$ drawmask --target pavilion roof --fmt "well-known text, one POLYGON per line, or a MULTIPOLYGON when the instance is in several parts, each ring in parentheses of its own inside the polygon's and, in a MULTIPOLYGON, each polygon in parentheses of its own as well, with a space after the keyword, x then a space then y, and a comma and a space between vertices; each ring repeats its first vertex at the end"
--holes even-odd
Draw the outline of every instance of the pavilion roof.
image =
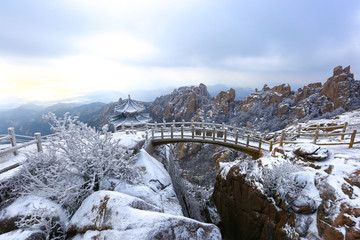
POLYGON ((129 98, 125 100, 125 102, 124 103, 120 105, 115 107, 115 111, 118 113, 131 113, 140 112, 146 109, 145 108, 142 104, 141 104, 136 101, 132 100, 129 94, 129 98))

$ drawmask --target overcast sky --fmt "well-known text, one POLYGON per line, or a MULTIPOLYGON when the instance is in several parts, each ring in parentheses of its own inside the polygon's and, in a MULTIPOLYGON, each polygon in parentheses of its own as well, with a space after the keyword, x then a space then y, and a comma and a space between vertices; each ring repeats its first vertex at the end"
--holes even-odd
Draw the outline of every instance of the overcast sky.
POLYGON ((304 0, 255 0, 249 1, 233 0, 123 0, 12 0, 0 2, 0 101, 4 103, 20 98, 44 101, 68 98, 95 91, 112 90, 127 91, 196 85, 203 83, 209 85, 224 84, 230 87, 242 87, 261 88, 266 83, 271 86, 283 83, 303 85, 313 82, 325 82, 332 74, 332 70, 336 65, 350 66, 357 80, 360 75, 360 0, 339 1, 329 0, 324 1, 304 0))

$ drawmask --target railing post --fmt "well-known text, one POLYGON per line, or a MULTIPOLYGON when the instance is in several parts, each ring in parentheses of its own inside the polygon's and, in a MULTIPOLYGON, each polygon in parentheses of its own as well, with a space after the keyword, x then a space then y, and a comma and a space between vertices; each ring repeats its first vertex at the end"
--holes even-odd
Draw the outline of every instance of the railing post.
POLYGON ((38 152, 42 152, 43 151, 42 146, 42 144, 41 133, 35 133, 34 135, 36 141, 37 139, 37 148, 38 152))
POLYGON ((171 139, 173 139, 173 133, 174 127, 175 126, 171 125, 171 139))
POLYGON ((267 131, 265 129, 263 138, 266 140, 267 131))
MULTIPOLYGON (((11 128, 8 128, 8 133, 10 136, 10 140, 12 147, 15 147, 17 145, 16 141, 15 132, 13 127, 9 127, 11 128)), ((15 156, 18 155, 18 151, 16 149, 13 153, 15 156)))
POLYGON ((181 125, 181 138, 184 138, 184 125, 181 125))
POLYGON ((355 140, 355 135, 356 137, 357 130, 354 130, 351 136, 350 145, 349 143, 349 148, 352 148, 355 140))
POLYGON ((184 128, 185 123, 184 119, 182 119, 182 125, 184 128))
POLYGON ((270 141, 269 150, 271 152, 273 148, 273 141, 270 141))
POLYGON ((216 122, 212 121, 212 127, 215 128, 215 123, 216 122))
POLYGON ((157 122, 155 121, 154 125, 156 125, 154 127, 156 131, 157 128, 157 122))
POLYGON ((298 131, 298 137, 300 137, 301 130, 302 126, 303 125, 299 124, 298 131))
POLYGON ((277 132, 274 133, 273 141, 276 142, 277 134, 277 132))
POLYGON ((152 139, 154 139, 154 135, 155 131, 156 130, 152 129, 152 139))
POLYGON ((223 131, 225 129, 225 125, 223 121, 222 126, 223 131))
POLYGON ((216 129, 214 125, 213 127, 213 141, 215 141, 216 131, 216 129))
POLYGON ((175 126, 175 120, 173 120, 173 126, 175 126))
POLYGON ((193 124, 193 122, 191 127, 192 135, 192 139, 194 139, 195 128, 193 124))
POLYGON ((247 149, 249 147, 250 135, 249 134, 247 136, 246 145, 247 149))
MULTIPOLYGON (((345 122, 342 132, 343 133, 347 132, 346 131, 346 127, 347 129, 348 122, 345 122)), ((341 136, 341 140, 344 140, 344 136, 346 135, 342 134, 341 136)))
POLYGON ((280 140, 280 144, 278 144, 282 147, 283 146, 283 142, 285 138, 285 130, 283 130, 281 136, 280 140))
POLYGON ((148 140, 148 130, 146 130, 145 133, 145 138, 147 142, 148 140))
POLYGON ((161 126, 161 139, 165 138, 164 137, 164 128, 165 127, 161 126))
POLYGON ((237 129, 236 131, 235 142, 235 144, 238 144, 238 137, 239 133, 237 129))
POLYGON ((205 126, 203 124, 203 130, 202 128, 203 132, 203 139, 205 139, 206 133, 205 126))
POLYGON ((316 130, 314 137, 313 144, 316 144, 318 137, 320 127, 321 126, 317 125, 316 130))
POLYGON ((261 152, 262 139, 260 136, 259 141, 258 151, 261 152))
POLYGON ((227 128, 225 128, 224 131, 224 142, 228 141, 227 140, 227 128))

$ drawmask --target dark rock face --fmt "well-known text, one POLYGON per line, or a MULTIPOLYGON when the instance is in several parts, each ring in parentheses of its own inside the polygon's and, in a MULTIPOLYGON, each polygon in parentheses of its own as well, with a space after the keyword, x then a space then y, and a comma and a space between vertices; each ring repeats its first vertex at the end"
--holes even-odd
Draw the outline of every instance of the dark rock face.
POLYGON ((246 183, 244 177, 235 173, 240 170, 235 167, 230 170, 225 179, 218 175, 215 183, 213 196, 212 198, 221 217, 221 222, 220 226, 227 236, 231 239, 288 239, 285 232, 282 229, 286 223, 293 223, 295 216, 293 213, 283 211, 283 210, 278 211, 276 208, 266 197, 246 183))

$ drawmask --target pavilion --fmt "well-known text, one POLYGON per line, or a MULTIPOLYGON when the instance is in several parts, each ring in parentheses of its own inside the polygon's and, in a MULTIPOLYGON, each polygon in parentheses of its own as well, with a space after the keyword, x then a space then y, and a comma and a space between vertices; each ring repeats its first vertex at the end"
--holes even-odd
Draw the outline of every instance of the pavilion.
POLYGON ((130 94, 125 101, 125 102, 115 107, 114 114, 111 119, 110 122, 114 127, 115 132, 120 130, 120 129, 136 127, 142 126, 146 124, 148 122, 152 120, 149 116, 149 114, 141 113, 146 109, 143 105, 136 101, 132 99, 131 100, 130 94))

